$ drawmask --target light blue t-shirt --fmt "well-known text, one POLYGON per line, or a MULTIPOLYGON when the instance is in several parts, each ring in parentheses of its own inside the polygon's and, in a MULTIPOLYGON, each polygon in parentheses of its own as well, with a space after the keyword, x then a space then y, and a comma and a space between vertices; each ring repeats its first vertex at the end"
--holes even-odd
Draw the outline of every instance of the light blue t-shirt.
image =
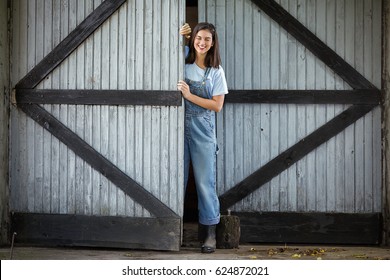
MULTIPOLYGON (((223 95, 228 93, 228 89, 225 74, 223 69, 220 65, 219 68, 211 68, 207 78, 206 84, 211 87, 209 89, 212 96, 223 95)), ((204 78, 205 70, 196 65, 196 63, 191 64, 185 64, 185 77, 193 81, 200 81, 204 78)), ((188 47, 186 47, 186 55, 188 55, 188 47)))

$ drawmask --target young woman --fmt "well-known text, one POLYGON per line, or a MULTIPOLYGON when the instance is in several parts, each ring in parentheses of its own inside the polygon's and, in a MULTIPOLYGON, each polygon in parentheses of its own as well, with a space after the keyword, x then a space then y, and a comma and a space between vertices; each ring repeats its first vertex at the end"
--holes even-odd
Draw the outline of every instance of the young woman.
POLYGON ((198 197, 199 222, 205 229, 206 235, 201 248, 201 253, 211 253, 215 251, 216 245, 216 226, 219 222, 220 218, 219 202, 216 190, 216 160, 217 146, 215 128, 215 113, 222 109, 224 101, 224 96, 228 91, 225 75, 221 65, 218 37, 214 25, 204 22, 198 24, 192 32, 187 23, 181 28, 180 33, 189 39, 189 45, 186 51, 185 79, 178 82, 177 87, 185 100, 185 143, 184 147, 185 187, 187 183, 190 160, 192 163, 198 197))

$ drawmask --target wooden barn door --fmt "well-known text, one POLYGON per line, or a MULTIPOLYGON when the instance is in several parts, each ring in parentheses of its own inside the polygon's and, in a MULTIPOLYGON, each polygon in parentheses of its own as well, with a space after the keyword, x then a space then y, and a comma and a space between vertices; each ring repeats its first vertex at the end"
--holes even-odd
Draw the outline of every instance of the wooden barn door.
POLYGON ((169 250, 179 250, 181 241, 181 220, 183 209, 183 111, 181 96, 176 89, 176 81, 182 77, 184 61, 178 29, 184 21, 185 0, 149 0, 90 0, 84 1, 18 0, 12 2, 12 79, 14 87, 14 105, 11 111, 11 192, 12 230, 17 232, 16 242, 57 245, 96 246, 169 250))
POLYGON ((326 1, 278 0, 239 0, 235 1, 213 0, 209 1, 199 0, 199 21, 209 21, 215 23, 219 35, 223 64, 230 89, 223 111, 217 116, 217 129, 220 152, 218 156, 218 188, 223 212, 229 209, 241 217, 242 239, 246 241, 264 242, 379 243, 381 206, 381 116, 380 105, 381 67, 381 0, 326 1))

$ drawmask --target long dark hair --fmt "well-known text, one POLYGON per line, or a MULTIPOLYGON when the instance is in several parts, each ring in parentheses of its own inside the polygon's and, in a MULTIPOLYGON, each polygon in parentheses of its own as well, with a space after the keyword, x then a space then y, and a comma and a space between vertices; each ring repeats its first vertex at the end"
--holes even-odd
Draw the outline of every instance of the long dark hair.
POLYGON ((205 60, 205 66, 208 67, 219 68, 221 61, 219 49, 219 43, 217 34, 214 25, 210 23, 205 22, 201 22, 196 25, 192 32, 191 37, 189 43, 189 53, 185 61, 187 65, 188 64, 194 64, 196 57, 196 52, 194 46, 194 41, 197 34, 200 30, 208 30, 212 35, 212 40, 213 44, 208 52, 207 52, 205 60))

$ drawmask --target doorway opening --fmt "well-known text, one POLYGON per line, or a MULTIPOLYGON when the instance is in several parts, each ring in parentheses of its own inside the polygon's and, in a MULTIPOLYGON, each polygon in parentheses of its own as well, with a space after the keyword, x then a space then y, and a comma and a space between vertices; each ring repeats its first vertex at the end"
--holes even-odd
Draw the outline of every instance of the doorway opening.
MULTIPOLYGON (((184 202, 184 207, 183 222, 188 223, 194 223, 198 221, 198 202, 194 176, 192 170, 192 165, 190 165, 190 169, 188 181, 186 191, 184 202)), ((193 28, 198 22, 198 0, 186 0, 186 22, 193 28)))

